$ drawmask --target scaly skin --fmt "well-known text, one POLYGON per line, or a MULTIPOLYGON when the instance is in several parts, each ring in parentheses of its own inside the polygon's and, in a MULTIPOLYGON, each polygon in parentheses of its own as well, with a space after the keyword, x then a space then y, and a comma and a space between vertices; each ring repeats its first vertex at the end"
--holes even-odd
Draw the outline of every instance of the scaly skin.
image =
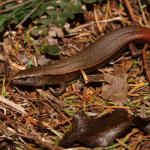
POLYGON ((104 36, 100 39, 96 41, 96 42, 75 55, 67 59, 58 62, 52 65, 48 64, 43 66, 37 67, 33 67, 33 68, 20 71, 11 78, 11 82, 14 84, 26 85, 35 86, 40 86, 46 84, 60 84, 63 82, 69 82, 80 76, 80 70, 83 70, 87 72, 90 72, 94 70, 98 67, 102 67, 103 66, 112 58, 120 55, 124 53, 124 51, 123 47, 130 43, 131 42, 135 41, 150 42, 150 29, 142 27, 134 26, 130 26, 132 27, 125 27, 109 33, 104 36))

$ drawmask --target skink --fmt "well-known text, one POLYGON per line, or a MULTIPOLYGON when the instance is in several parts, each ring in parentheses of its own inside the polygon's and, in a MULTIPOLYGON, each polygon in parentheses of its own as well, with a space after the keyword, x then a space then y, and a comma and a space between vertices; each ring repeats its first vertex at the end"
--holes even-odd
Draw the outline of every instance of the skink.
POLYGON ((124 27, 119 29, 115 31, 113 31, 107 34, 93 44, 92 44, 88 47, 87 47, 80 52, 75 55, 64 60, 58 62, 54 64, 53 65, 49 64, 43 66, 35 67, 21 71, 20 71, 11 78, 11 82, 14 84, 26 85, 35 86, 40 86, 46 84, 60 84, 64 82, 69 82, 73 80, 81 75, 80 70, 84 70, 88 73, 93 71, 99 67, 103 67, 109 60, 115 57, 124 53, 124 51, 123 47, 130 43, 130 42, 135 41, 150 42, 150 29, 142 27, 132 26, 130 27, 124 27))

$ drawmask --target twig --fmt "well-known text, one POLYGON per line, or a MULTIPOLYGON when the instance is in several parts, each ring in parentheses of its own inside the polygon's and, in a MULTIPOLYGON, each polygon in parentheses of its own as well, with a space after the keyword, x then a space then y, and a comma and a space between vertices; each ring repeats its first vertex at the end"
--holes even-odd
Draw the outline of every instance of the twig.
MULTIPOLYGON (((124 19, 125 18, 119 17, 114 17, 116 18, 107 19, 99 21, 97 22, 102 23, 103 23, 115 21, 120 20, 120 21, 124 19)), ((86 27, 91 25, 96 24, 96 21, 92 21, 92 22, 85 24, 79 26, 74 29, 78 29, 86 27)))
POLYGON ((125 7, 128 9, 129 14, 130 18, 132 21, 132 22, 137 23, 137 20, 132 8, 131 3, 129 2, 132 2, 128 0, 124 0, 125 7))
POLYGON ((55 147, 50 145, 50 144, 45 142, 40 139, 36 138, 35 136, 22 134, 23 133, 16 133, 13 135, 18 136, 22 138, 25 138, 33 141, 38 144, 39 144, 44 148, 48 149, 49 150, 55 150, 56 148, 55 147))
POLYGON ((41 2, 39 3, 38 3, 36 7, 29 13, 27 15, 16 27, 17 28, 23 24, 34 12, 38 9, 42 2, 41 2))
POLYGON ((18 127, 19 123, 17 122, 16 122, 15 118, 13 121, 13 119, 2 112, 0 112, 0 120, 4 122, 5 120, 5 125, 6 123, 7 127, 9 127, 13 128, 13 130, 17 131, 19 126, 18 127))
POLYGON ((144 13, 143 8, 140 0, 137 0, 141 11, 142 13, 142 18, 145 25, 148 25, 149 23, 149 22, 146 17, 145 15, 145 11, 144 13))
POLYGON ((1 9, 0 14, 9 12, 10 11, 14 10, 19 7, 26 5, 32 2, 32 0, 28 0, 28 1, 21 3, 17 5, 4 10, 2 10, 1 9))
POLYGON ((150 54, 147 54, 147 51, 148 45, 146 44, 143 49, 143 61, 145 72, 147 76, 149 83, 150 81, 150 68, 149 70, 150 64, 149 62, 150 58, 150 54))
POLYGON ((0 2, 0 6, 3 6, 10 3, 15 2, 17 1, 15 0, 6 0, 2 2, 0 2))
POLYGON ((15 104, 15 103, 1 96, 0 97, 0 102, 3 103, 8 106, 12 109, 13 107, 13 111, 14 110, 23 114, 24 115, 28 113, 24 110, 25 109, 18 104, 15 104))
POLYGON ((61 112, 61 110, 56 107, 54 103, 50 102, 53 101, 55 99, 55 100, 59 101, 55 98, 54 98, 54 95, 53 97, 48 95, 49 94, 45 94, 47 93, 42 91, 44 90, 38 89, 37 90, 37 91, 40 95, 41 96, 45 99, 49 101, 48 102, 57 112, 58 113, 66 120, 68 120, 68 117, 64 114, 61 112), (52 100, 52 99, 53 99, 53 100, 52 100))
POLYGON ((94 13, 95 21, 99 30, 100 33, 102 31, 102 27, 98 21, 98 17, 96 4, 94 8, 94 13))

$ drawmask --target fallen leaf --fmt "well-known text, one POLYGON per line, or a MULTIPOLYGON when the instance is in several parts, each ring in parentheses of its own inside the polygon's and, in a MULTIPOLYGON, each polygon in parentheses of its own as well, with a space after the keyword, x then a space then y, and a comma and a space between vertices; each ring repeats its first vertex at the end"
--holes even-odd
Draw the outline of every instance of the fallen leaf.
POLYGON ((114 75, 106 73, 104 73, 104 78, 107 83, 105 84, 103 84, 102 89, 102 98, 105 99, 115 101, 126 101, 128 100, 127 96, 128 92, 127 74, 122 74, 114 75))

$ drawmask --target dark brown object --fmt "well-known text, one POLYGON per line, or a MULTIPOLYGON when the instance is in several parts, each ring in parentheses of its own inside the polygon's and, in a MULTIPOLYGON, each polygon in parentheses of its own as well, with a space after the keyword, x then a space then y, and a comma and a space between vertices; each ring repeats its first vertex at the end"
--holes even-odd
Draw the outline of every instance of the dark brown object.
POLYGON ((111 58, 115 58, 121 55, 124 51, 123 47, 133 41, 137 41, 150 42, 150 29, 142 27, 139 27, 134 26, 130 27, 125 27, 109 33, 102 38, 98 40, 93 44, 88 47, 87 47, 76 55, 69 58, 61 61, 52 65, 49 64, 41 67, 36 67, 22 71, 18 72, 17 74, 13 76, 11 80, 13 84, 17 84, 35 86, 40 86, 46 84, 60 84, 63 82, 69 82, 80 76, 80 70, 84 70, 88 73, 91 72, 99 67, 103 67, 111 58))
POLYGON ((144 118, 138 117, 140 116, 135 116, 134 119, 134 125, 145 133, 149 135, 150 135, 150 117, 144 118))
POLYGON ((89 147, 96 147, 103 146, 101 147, 107 146, 110 144, 117 138, 123 134, 128 130, 129 130, 132 125, 133 119, 133 118, 128 112, 123 109, 117 109, 111 113, 107 114, 100 118, 87 117, 84 113, 85 112, 79 112, 74 116, 73 121, 73 126, 71 132, 70 132, 66 135, 63 138, 60 142, 60 146, 65 147, 71 147, 76 143, 80 144, 79 143, 83 145, 83 144, 89 147))

